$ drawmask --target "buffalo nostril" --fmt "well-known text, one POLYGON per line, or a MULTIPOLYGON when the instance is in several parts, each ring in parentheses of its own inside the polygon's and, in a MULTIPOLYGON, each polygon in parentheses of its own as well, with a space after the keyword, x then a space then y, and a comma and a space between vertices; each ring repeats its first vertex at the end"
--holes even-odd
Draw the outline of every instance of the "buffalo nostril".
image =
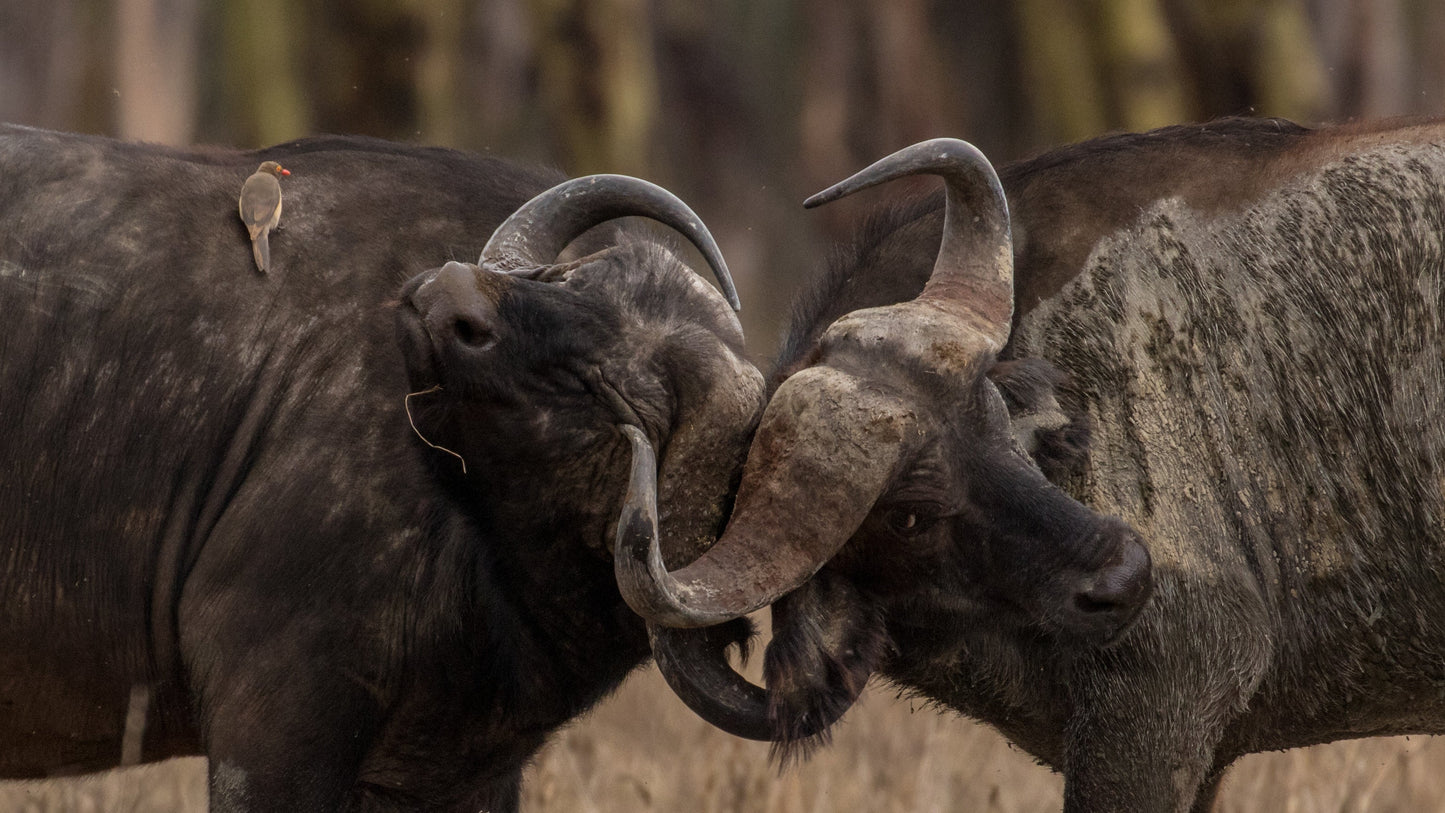
POLYGON ((1148 598, 1152 584, 1150 558, 1146 548, 1134 538, 1121 540, 1119 549, 1113 559, 1088 576, 1075 596, 1075 607, 1083 613, 1118 613, 1132 615, 1148 598))
POLYGON ((409 302, 416 311, 437 349, 444 352, 449 348, 471 351, 488 349, 497 343, 500 324, 498 302, 502 292, 492 274, 481 275, 475 267, 451 262, 423 277, 421 283, 409 293, 409 302))
POLYGON ((457 340, 462 344, 474 348, 483 349, 490 346, 494 340, 494 334, 487 326, 462 316, 457 316, 452 323, 452 331, 457 340))
POLYGON ((1104 613, 1116 609, 1118 605, 1105 599, 1101 599, 1089 591, 1079 593, 1075 597, 1075 608, 1083 613, 1089 614, 1104 613))

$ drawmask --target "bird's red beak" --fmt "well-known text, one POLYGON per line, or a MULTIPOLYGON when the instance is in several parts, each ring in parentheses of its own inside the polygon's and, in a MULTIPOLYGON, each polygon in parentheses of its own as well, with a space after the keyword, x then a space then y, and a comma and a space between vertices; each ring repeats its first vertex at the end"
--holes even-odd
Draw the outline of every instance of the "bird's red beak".
POLYGON ((281 175, 285 176, 289 176, 291 173, 291 171, 284 168, 280 170, 281 175))

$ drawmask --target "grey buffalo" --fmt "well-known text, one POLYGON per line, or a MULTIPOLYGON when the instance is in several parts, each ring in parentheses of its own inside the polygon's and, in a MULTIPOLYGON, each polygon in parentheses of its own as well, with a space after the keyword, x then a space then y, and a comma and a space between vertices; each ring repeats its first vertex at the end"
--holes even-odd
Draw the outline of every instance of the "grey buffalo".
POLYGON ((1010 167, 1001 186, 987 160, 961 141, 926 142, 885 159, 818 197, 821 202, 911 173, 943 175, 948 199, 931 274, 909 259, 937 228, 937 203, 906 204, 878 217, 799 309, 780 379, 753 442, 731 521, 715 548, 685 567, 668 570, 641 524, 633 522, 618 562, 634 607, 671 626, 714 624, 771 602, 776 629, 765 660, 766 692, 743 683, 719 657, 729 638, 669 646, 658 657, 685 700, 723 728, 796 746, 843 714, 870 674, 994 726, 1065 778, 1066 811, 1207 811, 1226 767, 1240 755, 1352 737, 1445 730, 1445 432, 1440 425, 1445 394, 1445 127, 1431 123, 1307 130, 1283 122, 1227 122, 1100 140, 1010 167))
POLYGON ((190 753, 208 756, 211 811, 516 810, 520 771, 550 733, 597 702, 650 655, 645 625, 619 597, 610 556, 635 441, 660 452, 655 499, 674 555, 688 560, 714 540, 764 400, 762 375, 744 360, 741 329, 729 304, 648 230, 608 221, 638 214, 672 226, 698 247, 732 296, 722 256, 696 215, 668 192, 635 179, 601 175, 575 180, 461 153, 352 138, 311 138, 255 152, 180 150, 6 126, 0 134, 0 602, 0 775, 11 778, 90 770, 190 753), (286 217, 271 239, 271 274, 256 275, 235 189, 262 159, 287 166, 286 217))

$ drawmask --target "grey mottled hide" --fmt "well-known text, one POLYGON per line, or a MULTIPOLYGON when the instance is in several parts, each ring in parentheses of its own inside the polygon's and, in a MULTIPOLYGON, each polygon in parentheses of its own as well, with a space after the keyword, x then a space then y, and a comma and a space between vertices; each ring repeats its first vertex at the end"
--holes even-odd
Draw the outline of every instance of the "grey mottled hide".
MULTIPOLYGON (((1158 201, 1132 227, 1099 243, 1079 279, 1025 318, 1015 338, 1017 355, 1047 358, 1072 377, 1066 407, 1087 409, 1093 428, 1092 455, 1067 488, 1094 508, 1124 518, 1148 541, 1156 568, 1154 601, 1120 646, 1081 658, 1056 676, 1056 692, 1081 711, 1067 724, 1076 743, 1062 754, 1028 722, 1011 734, 1056 766, 1066 767, 1095 745, 1107 742, 1112 759, 1069 787, 1070 800, 1108 798, 1099 788, 1132 784, 1127 810, 1187 809, 1198 787, 1198 809, 1208 809, 1218 775, 1238 755, 1361 735, 1445 731, 1445 588, 1442 584, 1445 380, 1441 330, 1442 276, 1445 272, 1445 148, 1414 144, 1355 154, 1297 178, 1241 210, 1204 215, 1175 198, 1158 201)), ((1025 692, 965 710, 990 718, 1034 718, 1050 701, 1025 692)))
POLYGON ((1155 562, 1209 579, 1237 572, 1242 548, 1253 550, 1257 573, 1269 590, 1292 587, 1290 579, 1337 579, 1390 549, 1418 549, 1420 539, 1440 539, 1442 437, 1437 423, 1445 393, 1440 327, 1445 161, 1426 161, 1415 151, 1396 150, 1346 160, 1236 216, 1202 221, 1176 201, 1162 201, 1144 216, 1139 228, 1102 244, 1077 284, 1039 310, 1020 336, 1020 353, 1054 357, 1068 368, 1094 419, 1093 472, 1083 485, 1097 507, 1129 517, 1153 533, 1155 562), (1228 540, 1230 555, 1210 556, 1209 539, 1228 540))

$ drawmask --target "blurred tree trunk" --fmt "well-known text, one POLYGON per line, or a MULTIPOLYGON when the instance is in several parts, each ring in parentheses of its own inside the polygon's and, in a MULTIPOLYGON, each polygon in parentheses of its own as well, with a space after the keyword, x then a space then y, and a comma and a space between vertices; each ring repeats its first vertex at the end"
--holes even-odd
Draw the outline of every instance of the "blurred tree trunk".
MULTIPOLYGON (((935 24, 925 0, 895 0, 886 4, 865 0, 804 0, 802 19, 804 28, 800 141, 804 183, 814 191, 839 180, 891 152, 916 141, 957 134, 964 102, 941 54, 935 24)), ((819 211, 829 231, 842 232, 855 222, 855 203, 848 202, 819 211)), ((929 182, 922 179, 900 184, 901 189, 925 187, 929 182)))
POLYGON ((1167 22, 1156 0, 1022 0, 1016 5, 1026 85, 1033 89, 1032 104, 1033 117, 1045 141, 1055 143, 1076 141, 1109 130, 1144 130, 1183 120, 1190 114, 1186 98, 1180 87, 1180 66, 1167 22))
POLYGON ((1302 0, 1217 0, 1208 3, 1195 0, 1162 0, 1185 67, 1186 81, 1196 104, 1195 118, 1212 118, 1224 115, 1249 114, 1281 116, 1304 122, 1317 121, 1328 116, 1332 106, 1325 68, 1302 0))
POLYGON ((866 25, 870 32, 867 44, 872 52, 869 56, 874 67, 873 109, 855 116, 855 127, 870 140, 879 157, 914 142, 945 135, 960 105, 954 90, 957 78, 947 75, 926 0, 894 0, 888 3, 864 3, 866 25))
POLYGON ((413 69, 417 103, 417 137, 426 143, 458 147, 462 139, 463 116, 458 92, 461 86, 461 67, 464 56, 464 39, 468 32, 467 1, 463 0, 408 0, 406 5, 412 16, 420 21, 420 45, 413 69))
POLYGON ((1146 130, 1182 121, 1189 117, 1187 102, 1180 85, 1181 73, 1174 42, 1163 14, 1156 0, 1094 0, 1097 4, 1092 27, 1099 49, 1099 61, 1108 95, 1107 106, 1110 111, 1110 127, 1134 131, 1146 130))
POLYGON ((964 137, 984 151, 996 163, 1020 158, 1049 143, 1041 138, 1034 125, 1031 95, 1024 80, 1022 35, 1018 23, 1018 11, 1015 5, 998 3, 993 0, 960 0, 956 2, 935 2, 932 16, 945 65, 942 74, 950 95, 960 106, 950 113, 949 134, 964 137))
MULTIPOLYGON (((1322 58, 1330 75, 1334 117, 1380 116, 1420 109, 1412 103, 1418 93, 1419 74, 1409 68, 1410 55, 1414 50, 1407 34, 1407 11, 1399 0, 1314 0, 1313 7, 1322 58)), ((1422 55, 1439 49, 1437 41, 1419 43, 1422 55)))
POLYGON ((1089 18, 1083 5, 1075 0, 1021 0, 1016 4, 1025 86, 1031 90, 1031 108, 1036 127, 1045 142, 1058 143, 1073 141, 1109 129, 1096 51, 1091 47, 1089 18))
MULTIPOLYGON (((797 72, 800 26, 795 4, 765 2, 707 5, 688 0, 657 0, 654 24, 660 111, 654 145, 656 180, 681 195, 698 211, 723 249, 744 305, 741 314, 749 351, 757 360, 770 351, 789 298, 783 293, 812 267, 818 253, 807 236, 818 215, 803 210, 797 187, 798 166, 796 121, 800 86, 797 72)), ((702 269, 700 258, 694 258, 693 267, 702 269)))
POLYGON ((181 145, 192 142, 197 121, 196 82, 200 11, 197 0, 118 0, 115 57, 117 99, 116 112, 116 133, 123 138, 181 145))
POLYGON ((566 156, 569 170, 579 174, 601 171, 646 174, 652 159, 651 135, 657 116, 658 94, 653 51, 653 27, 648 0, 527 0, 533 28, 538 75, 538 102, 543 106, 559 140, 559 153, 566 156))
POLYGON ((850 143, 849 114, 856 106, 856 98, 866 93, 859 86, 867 81, 858 63, 857 30, 861 25, 858 4, 849 0, 804 0, 805 38, 802 69, 802 102, 799 114, 800 150, 806 184, 811 188, 819 188, 861 167, 850 143))
POLYGON ((86 78, 108 68, 109 40, 99 41, 92 33, 105 28, 94 19, 105 15, 98 3, 79 0, 4 0, 0 5, 0 91, 0 118, 55 129, 74 128, 79 120, 93 122, 92 127, 104 127, 109 103, 84 104, 86 78))
POLYGON ((1445 4, 1437 0, 1412 0, 1407 11, 1406 29, 1413 34, 1411 45, 1412 64, 1407 72, 1416 78, 1418 86, 1411 98, 1408 110, 1418 113, 1445 112, 1445 46, 1445 4))
POLYGON ((230 0, 223 8, 223 72, 227 110, 214 113, 241 123, 234 126, 232 138, 259 145, 270 144, 298 137, 312 131, 312 122, 306 98, 304 77, 299 72, 298 43, 305 43, 308 49, 314 46, 297 4, 288 0, 230 0))
POLYGON ((466 87, 463 68, 466 43, 473 30, 468 0, 355 0, 344 4, 325 0, 309 0, 306 30, 311 40, 300 56, 307 86, 314 88, 315 126, 324 131, 363 133, 396 140, 418 140, 437 145, 460 146, 468 119, 461 100, 466 87))
POLYGON ((464 112, 475 131, 468 133, 465 143, 474 147, 508 147, 519 156, 539 160, 548 155, 545 121, 536 104, 534 36, 525 0, 491 0, 476 6, 465 46, 465 69, 460 74, 467 103, 464 112))

